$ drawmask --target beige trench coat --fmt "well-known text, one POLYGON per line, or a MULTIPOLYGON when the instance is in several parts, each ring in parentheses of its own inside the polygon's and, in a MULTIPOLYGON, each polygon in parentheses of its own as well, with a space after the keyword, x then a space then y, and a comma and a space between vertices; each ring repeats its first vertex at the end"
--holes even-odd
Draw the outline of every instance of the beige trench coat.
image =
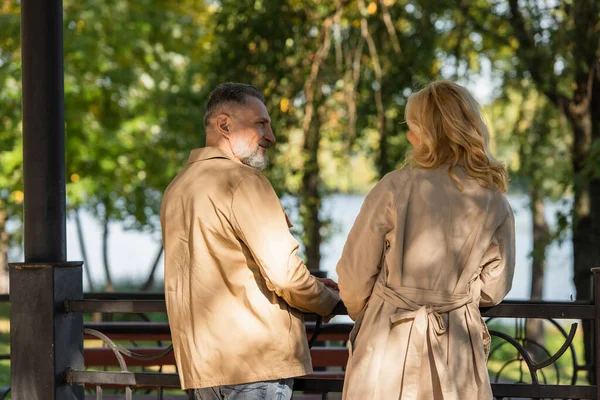
POLYGON ((435 399, 474 400, 493 399, 486 365, 490 336, 480 315, 479 306, 491 306, 500 302, 511 288, 515 259, 514 218, 506 197, 499 192, 482 188, 459 167, 454 170, 465 185, 461 193, 445 168, 433 170, 406 168, 389 173, 375 187, 367 197, 350 233, 337 269, 341 296, 352 319, 357 320, 349 341, 350 357, 347 368, 343 398, 357 400, 435 399))
POLYGON ((161 220, 165 258, 165 295, 175 357, 183 389, 228 385, 301 376, 313 372, 301 310, 328 316, 340 298, 312 276, 297 254, 299 245, 289 231, 289 221, 269 181, 258 171, 244 165, 219 149, 208 147, 192 151, 188 164, 170 184, 164 195, 161 207, 161 220))

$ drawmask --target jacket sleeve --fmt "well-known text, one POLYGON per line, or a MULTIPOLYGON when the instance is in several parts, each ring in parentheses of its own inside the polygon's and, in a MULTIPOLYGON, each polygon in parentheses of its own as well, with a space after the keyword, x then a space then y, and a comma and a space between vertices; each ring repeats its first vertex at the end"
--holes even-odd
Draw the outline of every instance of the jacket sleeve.
POLYGON ((386 236, 395 226, 396 215, 394 207, 395 199, 394 191, 390 188, 388 183, 389 177, 384 177, 372 190, 366 198, 351 230, 348 237, 340 260, 336 269, 339 280, 340 295, 352 319, 356 320, 370 298, 374 285, 380 270, 386 244, 386 236))
POLYGON ((488 248, 482 260, 482 268, 480 277, 482 285, 480 305, 486 307, 493 306, 501 302, 511 289, 513 279, 515 264, 515 234, 514 217, 510 208, 501 225, 497 229, 488 248))
POLYGON ((236 233, 251 252, 266 282, 268 288, 282 298, 291 306, 305 312, 314 312, 324 316, 329 315, 339 300, 338 294, 326 286, 312 275, 297 254, 299 245, 289 230, 286 217, 278 197, 266 177, 257 174, 245 178, 239 185, 233 194, 232 207, 232 223, 236 233))

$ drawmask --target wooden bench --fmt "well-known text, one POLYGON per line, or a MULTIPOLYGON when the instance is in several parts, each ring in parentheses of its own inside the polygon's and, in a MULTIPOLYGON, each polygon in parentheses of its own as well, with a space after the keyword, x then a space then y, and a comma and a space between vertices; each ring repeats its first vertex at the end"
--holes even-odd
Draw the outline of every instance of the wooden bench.
MULTIPOLYGON (((171 341, 171 335, 168 323, 145 322, 102 322, 98 323, 86 323, 85 328, 93 329, 103 333, 113 340, 142 341, 171 341)), ((346 341, 352 326, 351 324, 333 324, 329 325, 325 325, 326 332, 319 335, 319 341, 346 341)), ((315 330, 316 323, 309 321, 305 323, 307 337, 310 338, 315 330)), ((84 339, 97 339, 90 335, 86 334, 84 339)))
MULTIPOLYGON (((165 351, 167 347, 164 342, 168 345, 171 339, 168 323, 108 322, 101 323, 86 323, 85 328, 96 330, 109 337, 112 341, 149 342, 157 342, 157 346, 146 346, 140 347, 126 346, 129 351, 144 356, 153 356, 165 351)), ((313 347, 310 351, 315 372, 304 378, 327 379, 344 379, 344 371, 348 358, 348 348, 341 346, 334 347, 318 345, 313 347)), ((109 367, 113 370, 120 367, 119 361, 111 348, 104 346, 100 347, 84 347, 84 363, 86 367, 109 367)), ((138 359, 123 355, 127 367, 161 368, 168 367, 169 372, 175 372, 175 361, 173 351, 155 360, 138 359)), ((347 324, 326 325, 326 332, 319 335, 317 344, 333 341, 342 342, 346 341, 352 326, 347 324)), ((323 395, 295 394, 293 400, 312 400, 323 399, 323 395)), ((311 337, 315 330, 316 322, 305 322, 307 337, 311 337)), ((136 399, 156 399, 156 395, 143 395, 138 392, 134 395, 136 399)), ((187 397, 183 395, 165 395, 165 399, 181 400, 187 397)), ((85 333, 85 339, 99 341, 98 337, 85 333)), ((103 399, 123 398, 123 394, 119 396, 106 394, 103 399)), ((304 383, 301 379, 297 379, 295 389, 302 388, 304 383)), ((329 394, 327 398, 333 400, 341 398, 334 394, 329 394)), ((103 389, 113 389, 119 386, 103 385, 103 389)), ((94 389, 92 385, 85 385, 89 389, 94 389)))
MULTIPOLYGON (((345 367, 348 359, 348 349, 345 347, 328 347, 316 346, 311 349, 311 355, 314 367, 345 367)), ((107 347, 84 348, 84 360, 86 367, 97 366, 118 367, 119 363, 113 351, 107 347)), ((175 366, 175 361, 173 351, 168 354, 155 360, 146 360, 133 358, 123 355, 124 360, 128 366, 154 367, 159 366, 175 366)), ((150 356, 159 354, 167 348, 165 347, 131 347, 127 349, 142 356, 150 356)))

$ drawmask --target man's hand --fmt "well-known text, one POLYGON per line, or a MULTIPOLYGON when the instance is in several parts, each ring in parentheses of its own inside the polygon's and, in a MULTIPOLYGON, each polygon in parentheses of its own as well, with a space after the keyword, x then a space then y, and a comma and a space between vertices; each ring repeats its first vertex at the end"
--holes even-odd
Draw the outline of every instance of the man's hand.
POLYGON ((331 279, 327 278, 318 278, 324 285, 334 290, 339 292, 339 288, 337 283, 331 279))
MULTIPOLYGON (((318 278, 325 286, 339 292, 339 288, 337 283, 331 279, 327 278, 318 278)), ((323 322, 325 323, 329 323, 331 319, 336 316, 333 314, 328 316, 323 317, 323 322)))

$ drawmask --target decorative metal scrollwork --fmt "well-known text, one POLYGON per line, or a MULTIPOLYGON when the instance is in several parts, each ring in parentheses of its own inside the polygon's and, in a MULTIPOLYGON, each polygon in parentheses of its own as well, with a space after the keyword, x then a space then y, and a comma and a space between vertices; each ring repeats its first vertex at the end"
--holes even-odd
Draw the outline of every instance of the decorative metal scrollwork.
MULTIPOLYGON (((560 368, 556 362, 560 358, 568 351, 570 351, 572 360, 573 371, 573 375, 571 379, 571 384, 576 384, 578 371, 582 369, 578 364, 575 349, 573 343, 578 327, 577 323, 572 323, 568 334, 558 322, 552 319, 542 319, 551 323, 560 333, 564 337, 564 341, 558 350, 553 354, 543 345, 534 341, 526 336, 526 320, 516 320, 516 331, 515 338, 505 333, 494 330, 490 330, 490 335, 497 337, 504 341, 492 348, 489 355, 489 359, 493 358, 494 354, 501 348, 509 343, 517 352, 517 356, 506 361, 502 365, 496 372, 493 381, 498 383, 503 373, 512 364, 518 363, 520 376, 517 383, 525 383, 524 376, 523 366, 525 366, 533 384, 540 384, 539 372, 542 379, 542 383, 547 383, 547 377, 543 370, 546 367, 553 366, 556 373, 556 384, 560 384, 560 368), (537 349, 546 357, 541 361, 534 361, 530 353, 532 347, 537 349)), ((492 319, 491 317, 487 322, 489 323, 492 319)))
POLYGON ((7 386, 0 389, 0 400, 2 400, 6 399, 9 394, 10 394, 11 390, 11 386, 7 386))
MULTIPOLYGON (((159 359, 173 351, 173 346, 171 345, 159 353, 152 355, 145 355, 134 352, 122 346, 115 343, 107 336, 97 330, 86 328, 83 332, 102 340, 112 350, 117 359, 122 372, 129 372, 123 355, 136 359, 145 361, 159 359)), ((132 390, 129 386, 125 388, 126 400, 133 400, 133 395, 132 390)), ((96 389, 97 399, 102 399, 102 387, 97 385, 96 389)), ((162 388, 159 392, 162 393, 162 388)))
POLYGON ((84 333, 94 336, 100 339, 108 345, 113 351, 119 360, 119 364, 121 365, 121 368, 126 368, 122 371, 127 371, 125 362, 121 355, 122 354, 135 359, 148 361, 149 360, 155 360, 163 357, 173 351, 173 346, 171 345, 159 353, 152 355, 147 355, 136 353, 120 345, 115 344, 112 340, 105 335, 98 331, 93 329, 85 328, 84 333), (120 363, 122 359, 123 364, 120 363))

